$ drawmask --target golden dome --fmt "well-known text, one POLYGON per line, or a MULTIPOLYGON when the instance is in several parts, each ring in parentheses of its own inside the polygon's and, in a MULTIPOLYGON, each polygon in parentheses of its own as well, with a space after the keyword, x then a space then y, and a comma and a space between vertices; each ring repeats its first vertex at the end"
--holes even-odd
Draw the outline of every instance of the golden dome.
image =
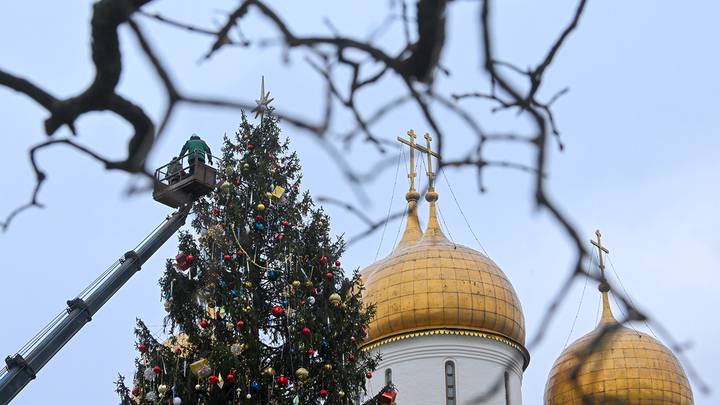
POLYGON ((430 215, 428 227, 424 234, 420 231, 416 210, 417 194, 408 193, 408 223, 404 236, 395 250, 386 258, 363 270, 365 288, 364 301, 376 304, 376 313, 369 325, 368 338, 365 342, 366 347, 409 336, 440 333, 482 336, 507 343, 521 351, 527 364, 529 357, 524 347, 525 333, 524 318, 520 303, 510 282, 500 268, 490 259, 477 251, 448 241, 440 229, 436 216, 435 202, 438 194, 433 192, 426 197, 430 203, 430 215))
POLYGON ((545 405, 621 404, 630 405, 653 404, 674 405, 693 405, 693 395, 687 378, 677 359, 670 350, 657 340, 645 334, 628 328, 618 324, 611 312, 607 292, 603 292, 603 314, 601 322, 593 331, 577 340, 563 352, 552 367, 545 391, 545 405), (618 328, 615 332, 605 337, 603 343, 589 356, 583 354, 594 341, 608 326, 618 328), (573 379, 573 374, 584 356, 588 356, 577 371, 577 377, 573 379))

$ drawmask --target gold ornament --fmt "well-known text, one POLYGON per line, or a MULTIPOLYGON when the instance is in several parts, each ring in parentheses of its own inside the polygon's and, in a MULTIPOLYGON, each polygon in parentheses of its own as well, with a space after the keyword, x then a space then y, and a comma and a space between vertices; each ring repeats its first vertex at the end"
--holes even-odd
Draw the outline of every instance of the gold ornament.
POLYGON ((338 390, 338 394, 340 398, 344 398, 345 396, 345 392, 341 390, 339 392, 338 390))
POLYGON ((265 206, 264 204, 260 203, 256 205, 256 207, 258 211, 264 211, 266 207, 265 206))
POLYGON ((226 322, 226 324, 225 325, 227 330, 230 331, 234 330, 234 324, 231 322, 226 322))
POLYGON ((268 192, 266 192, 265 195, 268 199, 272 197, 272 193, 268 192))
POLYGON ((253 283, 250 281, 246 281, 245 280, 244 285, 247 288, 251 288, 253 287, 253 283))
POLYGON ((230 191, 232 186, 231 183, 226 180, 222 183, 221 188, 226 193, 230 191))
POLYGON ((309 280, 305 282, 305 286, 308 288, 312 288, 313 286, 313 285, 312 281, 309 280))
POLYGON ((296 280, 292 282, 292 287, 296 289, 297 289, 301 286, 301 282, 298 280, 296 280))
POLYGON ((243 169, 248 170, 250 167, 251 166, 247 163, 246 162, 243 166, 243 169))
POLYGON ((326 363, 324 366, 324 368, 326 371, 330 371, 334 368, 333 367, 330 363, 326 363))
POLYGON ((200 384, 196 384, 194 388, 195 388, 196 391, 200 391, 201 389, 201 388, 200 384))
POLYGON ((338 293, 334 293, 330 295, 329 300, 330 303, 335 306, 339 306, 339 305, 341 302, 341 297, 338 293))
POLYGON ((276 372, 275 371, 272 367, 268 367, 263 370, 263 375, 267 376, 265 377, 270 377, 274 376, 276 372))
POLYGON ((158 391, 160 394, 161 395, 165 395, 168 389, 167 385, 162 384, 158 386, 158 391))
POLYGON ((300 368, 298 368, 295 373, 296 377, 297 378, 302 381, 306 381, 309 376, 309 371, 306 369, 302 367, 300 368))

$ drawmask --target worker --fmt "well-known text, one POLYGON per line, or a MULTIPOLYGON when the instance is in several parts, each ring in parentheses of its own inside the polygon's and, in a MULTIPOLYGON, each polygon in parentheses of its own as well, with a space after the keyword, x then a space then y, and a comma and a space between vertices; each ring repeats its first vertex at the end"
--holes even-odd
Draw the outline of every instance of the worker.
POLYGON ((205 155, 207 155, 209 163, 212 164, 212 155, 209 146, 197 134, 193 134, 187 142, 184 145, 181 150, 180 155, 181 159, 187 152, 188 156, 189 172, 191 176, 193 175, 196 162, 205 163, 205 155))
POLYGON ((182 163, 178 157, 173 157, 167 167, 167 174, 166 179, 167 177, 169 183, 172 184, 176 183, 181 180, 185 173, 182 167, 182 163))

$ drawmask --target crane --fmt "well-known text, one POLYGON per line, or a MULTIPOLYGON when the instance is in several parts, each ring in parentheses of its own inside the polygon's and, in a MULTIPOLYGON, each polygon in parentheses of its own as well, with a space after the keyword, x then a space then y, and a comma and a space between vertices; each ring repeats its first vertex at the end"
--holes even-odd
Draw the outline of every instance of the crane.
POLYGON ((213 167, 195 159, 190 174, 186 174, 186 166, 176 164, 187 156, 182 156, 175 162, 161 167, 155 171, 153 199, 178 210, 169 216, 134 249, 126 252, 93 282, 76 296, 66 302, 66 308, 19 350, 5 359, 6 366, 0 372, 0 405, 8 404, 29 382, 36 378, 37 374, 83 326, 87 324, 97 312, 142 266, 184 223, 190 211, 193 201, 215 189, 216 179, 216 171, 213 167))

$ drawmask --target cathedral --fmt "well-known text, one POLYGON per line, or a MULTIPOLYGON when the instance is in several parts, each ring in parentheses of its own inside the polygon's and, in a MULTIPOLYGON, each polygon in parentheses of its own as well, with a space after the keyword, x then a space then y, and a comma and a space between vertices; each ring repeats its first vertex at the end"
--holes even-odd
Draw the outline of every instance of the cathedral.
MULTIPOLYGON (((454 243, 445 236, 438 221, 436 203, 439 197, 433 183, 432 158, 431 139, 426 135, 427 147, 415 144, 415 133, 409 131, 409 140, 397 138, 410 147, 410 189, 407 195, 407 223, 401 240, 388 256, 364 269, 361 274, 365 287, 364 300, 376 306, 376 314, 370 324, 364 350, 382 354, 377 371, 367 383, 368 392, 374 392, 390 383, 398 388, 397 404, 426 405, 519 405, 523 403, 522 388, 523 373, 530 364, 530 355, 525 346, 526 329, 521 303, 510 281, 498 265, 482 253, 454 243), (428 189, 424 197, 430 206, 426 230, 421 230, 417 206, 420 196, 414 185, 414 151, 427 155, 428 189)), ((693 395, 687 378, 678 360, 668 348, 652 337, 618 323, 611 311, 608 285, 601 282, 602 316, 596 328, 567 347, 558 358, 549 373, 543 403, 547 405, 618 404, 637 405, 646 404, 693 405, 693 395)), ((592 243, 598 248, 601 274, 604 280, 603 248, 597 231, 597 241, 592 243)), ((527 403, 534 404, 542 402, 539 398, 530 398, 527 403)))

